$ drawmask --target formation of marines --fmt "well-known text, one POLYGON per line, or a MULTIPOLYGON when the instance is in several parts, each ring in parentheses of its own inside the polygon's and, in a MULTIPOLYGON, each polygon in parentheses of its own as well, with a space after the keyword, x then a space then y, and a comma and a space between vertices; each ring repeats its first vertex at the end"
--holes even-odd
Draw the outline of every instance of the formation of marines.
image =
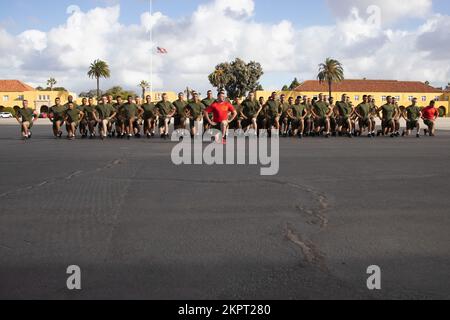
MULTIPOLYGON (((153 138, 158 133, 161 138, 165 139, 169 137, 169 125, 173 122, 176 130, 189 128, 191 135, 195 136, 212 128, 221 130, 225 138, 229 129, 241 130, 258 134, 260 129, 279 131, 281 137, 312 137, 323 136, 327 138, 334 136, 352 137, 366 135, 370 138, 377 136, 388 136, 392 137, 409 136, 415 129, 416 137, 420 137, 421 119, 425 125, 424 135, 435 136, 435 122, 439 114, 434 101, 424 108, 418 107, 417 98, 412 99, 411 105, 404 109, 400 108, 394 97, 387 97, 385 105, 378 107, 372 96, 364 95, 361 103, 354 107, 346 94, 342 95, 341 100, 336 102, 322 94, 313 98, 302 96, 286 98, 284 94, 279 97, 274 91, 267 101, 262 97, 258 99, 253 91, 244 99, 238 98, 230 102, 223 91, 219 92, 217 98, 213 97, 212 91, 208 91, 206 99, 200 100, 200 95, 194 91, 192 99, 186 100, 183 92, 179 93, 177 101, 169 102, 167 94, 163 94, 161 101, 154 103, 149 95, 145 97, 145 101, 139 97, 128 96, 126 102, 121 97, 103 96, 97 104, 93 98, 83 98, 80 106, 76 104, 72 96, 68 97, 67 103, 63 104, 60 98, 56 98, 55 103, 49 110, 48 117, 53 125, 53 134, 56 139, 62 138, 64 125, 67 132, 67 139, 74 140, 78 131, 81 138, 94 139, 97 135, 102 139, 115 137, 121 139, 141 138, 141 134, 148 138, 153 138), (400 135, 402 118, 407 123, 403 131, 400 135), (381 119, 381 127, 377 131, 376 119, 381 119)), ((38 116, 34 110, 28 107, 28 101, 23 101, 23 107, 16 111, 16 119, 20 124, 23 139, 31 139, 31 129, 38 116)))

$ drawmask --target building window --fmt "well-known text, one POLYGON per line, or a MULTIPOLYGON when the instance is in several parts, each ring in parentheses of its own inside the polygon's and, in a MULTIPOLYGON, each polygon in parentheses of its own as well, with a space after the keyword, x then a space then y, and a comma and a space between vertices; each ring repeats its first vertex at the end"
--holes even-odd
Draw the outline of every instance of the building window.
POLYGON ((382 96, 382 101, 386 101, 387 100, 387 96, 382 96))
POLYGON ((359 101, 360 97, 359 95, 356 95, 354 98, 355 101, 359 101))
POLYGON ((437 101, 441 100, 440 99, 439 95, 438 97, 437 95, 434 100, 437 101))
POLYGON ((425 102, 427 101, 427 97, 426 96, 422 96, 422 101, 425 102))
POLYGON ((24 99, 24 95, 19 95, 18 98, 19 101, 23 101, 24 99))
POLYGON ((397 101, 400 101, 400 96, 397 96, 395 97, 397 101))
POLYGON ((46 99, 49 101, 50 101, 50 96, 48 94, 46 99))
POLYGON ((3 97, 3 102, 5 102, 9 101, 9 96, 5 95, 3 97))
POLYGON ((413 96, 409 96, 408 99, 410 101, 414 100, 413 99, 413 96))

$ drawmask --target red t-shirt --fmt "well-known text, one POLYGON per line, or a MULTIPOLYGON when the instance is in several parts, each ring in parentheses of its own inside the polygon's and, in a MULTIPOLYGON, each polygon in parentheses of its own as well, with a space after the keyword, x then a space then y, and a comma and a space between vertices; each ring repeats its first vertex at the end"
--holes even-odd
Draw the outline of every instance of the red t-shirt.
POLYGON ((216 101, 207 108, 204 110, 208 113, 212 113, 213 115, 213 122, 218 123, 220 123, 226 120, 228 120, 228 113, 233 111, 234 113, 235 109, 229 102, 223 101, 225 102, 218 102, 216 101))
POLYGON ((438 117, 438 111, 435 107, 429 106, 427 107, 425 107, 422 111, 422 115, 424 119, 429 120, 434 120, 437 115, 438 117))

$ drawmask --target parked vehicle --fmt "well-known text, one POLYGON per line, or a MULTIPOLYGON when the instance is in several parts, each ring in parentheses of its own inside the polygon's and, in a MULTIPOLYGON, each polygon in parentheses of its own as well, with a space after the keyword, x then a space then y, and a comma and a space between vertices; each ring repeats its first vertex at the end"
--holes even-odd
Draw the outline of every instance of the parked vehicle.
POLYGON ((9 112, 0 112, 0 118, 13 118, 13 115, 9 112))

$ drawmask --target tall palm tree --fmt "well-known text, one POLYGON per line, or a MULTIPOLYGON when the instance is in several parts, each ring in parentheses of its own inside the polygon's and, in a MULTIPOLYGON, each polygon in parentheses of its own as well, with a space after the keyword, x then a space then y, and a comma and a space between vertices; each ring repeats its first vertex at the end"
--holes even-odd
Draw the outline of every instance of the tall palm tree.
POLYGON ((51 91, 53 91, 53 88, 57 83, 56 79, 52 78, 50 78, 47 82, 47 86, 49 86, 51 91))
POLYGON ((107 63, 101 60, 97 59, 90 66, 88 73, 87 73, 90 78, 95 78, 97 81, 97 99, 99 98, 100 94, 100 78, 108 78, 111 76, 109 67, 107 63))
POLYGON ((320 83, 327 83, 329 88, 329 97, 332 97, 332 84, 339 82, 344 80, 344 70, 342 64, 338 61, 331 58, 327 58, 325 62, 319 65, 319 73, 317 77, 320 83))
POLYGON ((150 88, 150 85, 148 81, 142 80, 138 86, 141 87, 142 91, 142 99, 145 99, 145 95, 146 89, 150 88))

